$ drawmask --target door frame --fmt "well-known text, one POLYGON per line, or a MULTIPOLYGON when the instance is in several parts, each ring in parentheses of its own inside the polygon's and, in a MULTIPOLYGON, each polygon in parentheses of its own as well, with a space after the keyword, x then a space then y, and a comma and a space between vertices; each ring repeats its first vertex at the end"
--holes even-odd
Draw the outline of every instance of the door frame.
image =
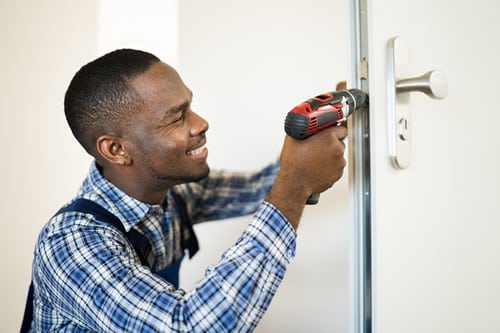
MULTIPOLYGON (((370 129, 369 107, 353 114, 349 122, 349 178, 352 209, 352 246, 351 275, 353 279, 353 285, 351 289, 352 308, 351 313, 351 333, 372 333, 372 304, 371 225, 371 212, 372 202, 371 179, 370 129)), ((369 93, 368 76, 368 8, 367 0, 350 0, 351 42, 351 86, 369 93)))

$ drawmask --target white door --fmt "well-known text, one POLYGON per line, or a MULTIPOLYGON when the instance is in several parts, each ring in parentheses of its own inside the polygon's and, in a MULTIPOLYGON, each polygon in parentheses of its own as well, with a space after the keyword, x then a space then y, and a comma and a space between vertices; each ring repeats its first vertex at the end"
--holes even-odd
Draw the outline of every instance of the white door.
MULTIPOLYGON (((498 136, 500 121, 500 108, 497 102, 500 65, 497 59, 500 52, 500 0, 457 1, 453 0, 372 0, 367 3, 368 79, 362 81, 370 92, 371 230, 371 297, 366 299, 371 317, 366 323, 365 330, 381 333, 418 332, 500 332, 500 164, 500 140, 498 136), (443 100, 435 100, 420 92, 409 93, 408 125, 411 141, 411 159, 406 167, 401 169, 391 162, 391 90, 395 86, 391 83, 390 40, 397 36, 406 42, 409 78, 434 69, 440 70, 447 76, 448 94, 443 100)), ((399 94, 399 100, 408 98, 399 94)))

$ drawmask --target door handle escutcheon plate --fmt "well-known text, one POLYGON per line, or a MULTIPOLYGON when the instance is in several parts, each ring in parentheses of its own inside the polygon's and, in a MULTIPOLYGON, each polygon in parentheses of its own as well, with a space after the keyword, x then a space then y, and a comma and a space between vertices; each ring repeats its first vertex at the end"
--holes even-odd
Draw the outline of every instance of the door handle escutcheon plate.
POLYGON ((416 91, 425 93, 430 97, 437 99, 445 98, 447 94, 447 80, 445 75, 442 71, 434 70, 430 71, 420 76, 414 77, 409 77, 409 54, 407 45, 402 37, 395 37, 390 40, 388 44, 388 89, 389 153, 391 162, 394 167, 398 169, 405 169, 410 165, 411 159, 411 130, 412 124, 411 119, 410 96, 410 92, 416 91))

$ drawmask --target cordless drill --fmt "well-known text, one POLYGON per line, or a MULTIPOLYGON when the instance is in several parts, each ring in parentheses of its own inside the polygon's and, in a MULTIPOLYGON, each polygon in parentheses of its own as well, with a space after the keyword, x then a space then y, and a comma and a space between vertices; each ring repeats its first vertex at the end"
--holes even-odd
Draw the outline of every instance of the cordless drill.
MULTIPOLYGON (((324 129, 341 124, 351 114, 356 110, 368 104, 368 98, 367 94, 358 89, 345 90, 325 93, 309 99, 293 108, 287 115, 285 121, 285 132, 292 137, 299 139, 304 139, 324 129)), ((310 196, 306 203, 309 204, 316 204, 319 199, 319 193, 310 196)))

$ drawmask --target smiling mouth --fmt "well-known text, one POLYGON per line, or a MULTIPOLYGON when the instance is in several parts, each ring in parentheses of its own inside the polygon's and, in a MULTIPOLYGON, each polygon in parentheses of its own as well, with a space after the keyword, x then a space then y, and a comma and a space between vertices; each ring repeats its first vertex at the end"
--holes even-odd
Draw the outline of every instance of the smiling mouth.
POLYGON ((197 156, 204 155, 206 153, 206 149, 207 150, 205 145, 202 146, 193 150, 187 152, 186 154, 189 156, 195 157, 197 156))

